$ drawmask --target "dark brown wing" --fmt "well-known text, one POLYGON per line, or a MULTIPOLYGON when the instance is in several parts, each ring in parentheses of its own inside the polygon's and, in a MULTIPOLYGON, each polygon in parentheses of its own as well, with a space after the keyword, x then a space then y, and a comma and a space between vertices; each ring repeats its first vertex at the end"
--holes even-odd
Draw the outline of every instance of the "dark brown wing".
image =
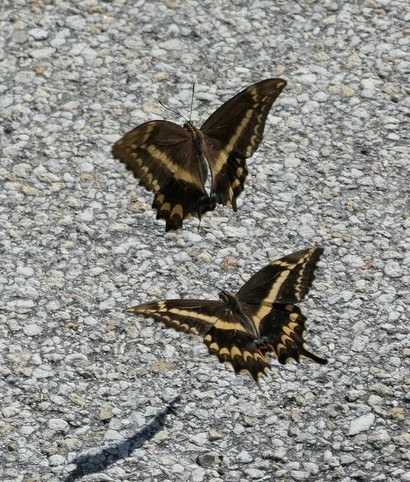
POLYGON ((277 357, 280 363, 285 363, 287 359, 291 358, 299 361, 300 357, 309 358, 321 364, 328 363, 325 359, 319 357, 307 351, 305 341, 303 337, 306 327, 306 319, 301 313, 298 307, 293 304, 302 300, 308 292, 314 278, 314 273, 318 260, 323 252, 323 248, 313 248, 291 254, 273 262, 261 270, 246 283, 236 295, 243 311, 252 322, 259 335, 260 349, 262 353, 270 352, 277 357))
POLYGON ((245 372, 250 374, 255 381, 268 372, 270 365, 266 357, 255 342, 255 339, 247 333, 243 331, 243 327, 238 323, 228 323, 222 319, 215 326, 211 328, 205 336, 204 341, 207 346, 210 353, 216 355, 221 362, 225 362, 231 364, 236 373, 245 372))
POLYGON ((196 300, 163 300, 158 302, 148 303, 129 308, 125 311, 139 315, 155 319, 176 330, 203 336, 206 345, 210 353, 216 355, 221 362, 227 362, 232 365, 236 373, 244 371, 249 373, 256 380, 268 370, 269 364, 266 358, 254 343, 254 339, 246 331, 225 304, 218 301, 196 300))
POLYGON ((236 211, 236 198, 242 191, 247 172, 245 159, 251 157, 258 147, 262 139, 265 123, 272 105, 286 85, 286 81, 282 79, 268 79, 252 85, 235 96, 215 111, 202 126, 201 130, 204 135, 204 153, 210 165, 212 180, 211 196, 215 195, 216 202, 230 206, 236 211))
POLYGON ((209 330, 218 321, 218 317, 224 309, 224 305, 220 301, 206 300, 193 300, 171 299, 137 305, 126 309, 126 312, 133 313, 148 318, 152 318, 163 323, 168 327, 181 331, 197 335, 204 336, 209 330))
POLYGON ((202 164, 198 162, 191 133, 178 125, 167 121, 151 121, 136 127, 115 143, 112 150, 113 156, 123 162, 145 188, 155 193, 152 207, 157 208, 157 219, 166 219, 166 231, 180 228, 184 219, 189 215, 199 216, 215 207, 204 187, 207 174, 202 164))
POLYGON ((270 313, 259 321, 260 343, 259 350, 263 353, 269 353, 275 356, 281 364, 285 364, 290 358, 298 362, 302 358, 308 358, 320 364, 326 364, 327 360, 316 355, 308 351, 306 342, 304 339, 304 334, 306 330, 306 318, 296 305, 284 305, 274 305, 270 313))
POLYGON ((311 248, 306 250, 300 251, 281 258, 272 262, 263 268, 248 280, 239 291, 236 296, 240 302, 248 304, 264 306, 268 307, 274 303, 279 303, 286 304, 299 302, 306 296, 313 282, 315 269, 320 257, 323 252, 323 248, 311 248))

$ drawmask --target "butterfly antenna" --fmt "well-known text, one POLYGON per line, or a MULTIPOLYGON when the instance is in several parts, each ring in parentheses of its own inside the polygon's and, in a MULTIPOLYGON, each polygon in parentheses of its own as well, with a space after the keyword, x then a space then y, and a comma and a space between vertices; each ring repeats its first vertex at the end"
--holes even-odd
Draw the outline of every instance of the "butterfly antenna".
POLYGON ((188 119, 179 112, 178 111, 173 109, 166 105, 161 101, 159 99, 159 104, 164 108, 170 111, 178 116, 183 118, 187 123, 188 121, 188 119))
POLYGON ((190 112, 189 119, 192 119, 193 105, 194 98, 195 94, 195 82, 193 82, 192 91, 191 101, 190 112))

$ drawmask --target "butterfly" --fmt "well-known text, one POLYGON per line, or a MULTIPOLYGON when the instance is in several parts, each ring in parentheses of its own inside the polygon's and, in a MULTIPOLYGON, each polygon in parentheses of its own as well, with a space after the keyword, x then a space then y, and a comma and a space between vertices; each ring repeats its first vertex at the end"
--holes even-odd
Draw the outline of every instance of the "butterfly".
POLYGON ((248 173, 245 160, 253 155, 261 142, 267 116, 274 102, 286 85, 286 80, 272 78, 254 84, 239 93, 216 110, 199 129, 191 121, 187 121, 183 127, 168 121, 156 120, 143 123, 126 134, 113 145, 112 152, 113 156, 121 161, 132 172, 142 186, 155 193, 152 207, 157 210, 157 219, 166 219, 166 231, 180 229, 186 216, 195 216, 200 219, 205 212, 214 210, 218 203, 237 209, 236 198, 244 190, 244 182, 248 173), (209 195, 205 187, 208 176, 210 170, 211 179, 209 195))
POLYGON ((326 364, 327 360, 308 351, 304 338, 306 318, 295 304, 303 300, 310 288, 318 260, 323 252, 323 248, 310 248, 281 258, 264 267, 246 282, 235 296, 223 290, 219 294, 220 300, 164 300, 143 304, 125 309, 126 312, 159 321, 176 330, 202 336, 210 354, 216 355, 220 362, 227 362, 231 364, 235 372, 248 372, 256 382, 271 368, 267 354, 275 356, 282 365, 290 358, 299 362, 300 358, 308 358, 320 364, 326 364))

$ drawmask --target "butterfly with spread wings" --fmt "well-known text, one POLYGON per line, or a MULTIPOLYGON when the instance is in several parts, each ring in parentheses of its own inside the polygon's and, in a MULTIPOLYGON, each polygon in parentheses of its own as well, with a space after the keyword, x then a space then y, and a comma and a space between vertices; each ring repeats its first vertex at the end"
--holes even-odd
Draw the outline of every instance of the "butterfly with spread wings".
POLYGON ((147 122, 130 131, 114 144, 112 154, 126 166, 146 189, 154 192, 153 208, 157 209, 157 219, 166 219, 166 231, 182 228, 183 220, 189 215, 201 218, 204 213, 214 209, 218 203, 229 206, 235 211, 237 210, 236 198, 244 190, 244 182, 247 175, 246 159, 252 156, 261 142, 266 120, 272 105, 286 85, 286 80, 272 78, 254 84, 239 93, 216 110, 199 129, 189 120, 182 127, 169 121, 157 120, 147 122), (210 194, 205 187, 209 170, 211 177, 210 194))
POLYGON ((202 336, 210 353, 216 355, 220 361, 230 363, 236 372, 248 372, 256 381, 271 368, 266 354, 273 355, 283 365, 289 358, 299 362, 300 358, 307 358, 324 365, 328 361, 308 351, 303 337, 306 327, 306 318, 295 304, 303 300, 311 287, 317 262, 323 252, 323 248, 312 248, 288 255, 267 265, 247 281, 235 296, 225 291, 219 293, 220 301, 202 300, 165 300, 138 305, 127 309, 126 312, 157 320, 177 330, 202 336))

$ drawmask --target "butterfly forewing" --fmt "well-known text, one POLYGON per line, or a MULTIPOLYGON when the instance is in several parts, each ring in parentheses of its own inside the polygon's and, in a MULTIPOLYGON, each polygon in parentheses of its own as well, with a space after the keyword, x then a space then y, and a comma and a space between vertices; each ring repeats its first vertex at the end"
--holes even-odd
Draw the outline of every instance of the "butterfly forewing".
POLYGON ((225 310, 225 306, 220 301, 206 300, 163 300, 155 302, 138 305, 127 309, 126 311, 131 313, 138 314, 147 318, 152 318, 163 323, 167 326, 177 330, 203 336, 218 321, 225 310))
POLYGON ((320 257, 323 252, 323 248, 312 248, 291 254, 273 262, 263 268, 248 280, 238 292, 237 297, 240 301, 247 304, 262 305, 270 305, 274 303, 296 303, 302 300, 308 292, 314 278, 314 272, 317 263, 320 257))
POLYGON ((236 373, 243 371, 249 372, 256 381, 260 374, 264 374, 269 366, 265 356, 254 346, 252 337, 248 335, 243 327, 227 309, 226 305, 218 301, 196 300, 163 300, 156 302, 143 304, 129 308, 125 311, 148 318, 152 318, 175 330, 185 332, 204 337, 204 341, 210 353, 216 355, 220 361, 230 363, 233 367, 236 373))
POLYGON ((217 203, 229 205, 236 212, 236 198, 242 192, 247 174, 245 159, 251 157, 258 147, 262 139, 265 123, 272 105, 286 85, 285 81, 281 79, 267 79, 249 87, 238 94, 215 111, 202 126, 201 130, 204 135, 204 151, 210 166, 212 178, 211 197, 214 193, 217 203))
POLYGON ((171 122, 165 121, 150 121, 139 126, 129 132, 122 138, 114 144, 112 152, 115 158, 117 158, 140 180, 140 184, 151 191, 156 192, 174 176, 179 170, 179 177, 191 180, 191 173, 186 170, 187 159, 192 153, 192 142, 189 133, 181 127, 171 122), (179 159, 177 163, 175 157, 179 159))
POLYGON ((206 191, 204 185, 207 173, 203 163, 193 162, 196 157, 193 140, 190 132, 172 122, 164 121, 151 121, 139 126, 128 133, 113 146, 113 156, 123 162, 145 188, 155 193, 153 206, 157 211, 157 219, 161 218, 166 220, 166 230, 177 229, 182 226, 182 221, 189 215, 200 215, 212 208, 212 204, 206 191))
MULTIPOLYGON (((206 137, 210 139, 216 147, 229 153, 236 153, 244 158, 251 157, 261 142, 267 117, 273 104, 287 84, 283 79, 267 79, 250 86, 239 93, 216 110, 202 125, 201 130, 206 137)), ((216 158, 213 162, 216 166, 210 166, 217 172, 218 163, 216 158)))
POLYGON ((245 89, 215 111, 203 125, 199 130, 189 121, 182 127, 168 121, 152 121, 141 125, 129 132, 113 146, 113 156, 125 164, 134 174, 145 188, 155 193, 153 206, 157 211, 157 218, 166 219, 166 230, 181 228, 184 219, 191 214, 199 218, 206 212, 215 209, 216 203, 225 204, 236 210, 236 198, 242 192, 247 173, 245 159, 251 156, 260 144, 267 116, 273 103, 287 83, 281 79, 267 79, 245 89), (207 164, 211 172, 211 191, 209 195, 204 188, 207 175, 207 164))

